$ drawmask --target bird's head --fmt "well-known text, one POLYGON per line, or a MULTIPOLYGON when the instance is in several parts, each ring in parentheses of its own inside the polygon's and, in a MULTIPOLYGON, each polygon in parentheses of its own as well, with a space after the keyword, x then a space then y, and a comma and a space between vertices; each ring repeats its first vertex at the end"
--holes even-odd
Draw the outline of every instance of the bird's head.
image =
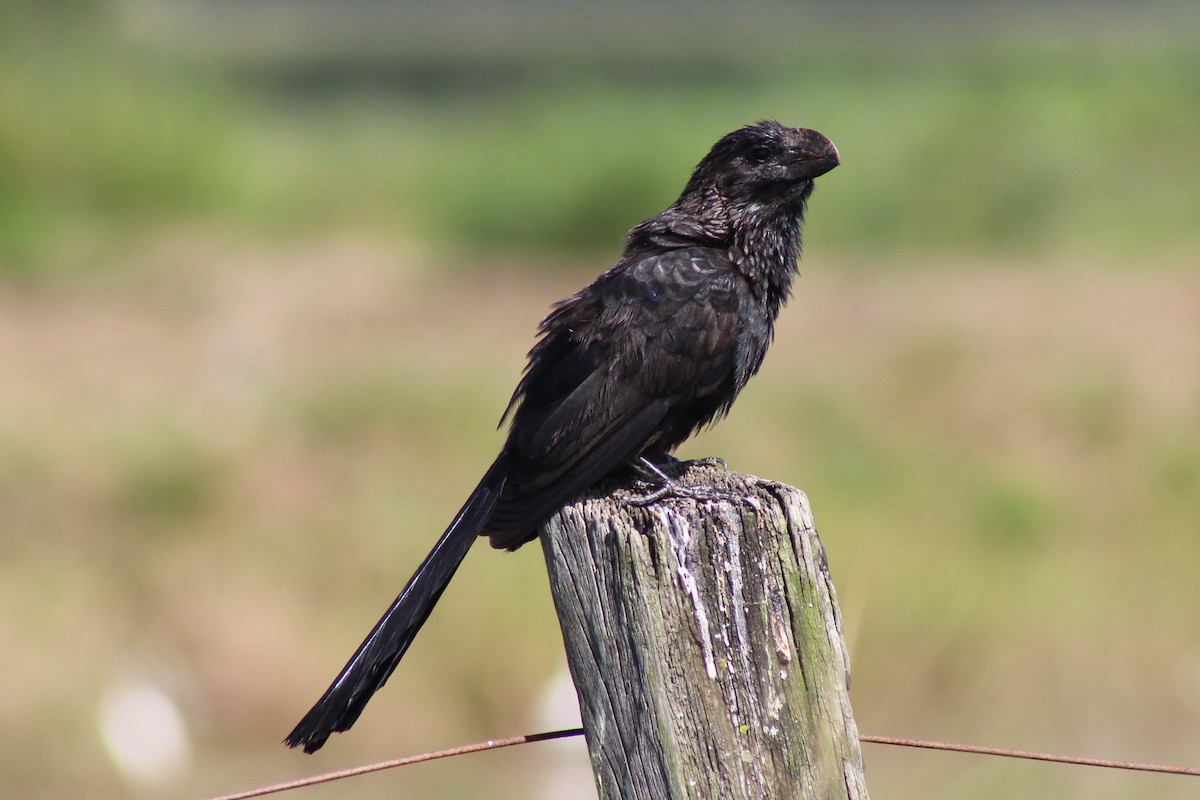
POLYGON ((814 179, 839 165, 840 159, 837 149, 829 139, 814 130, 786 127, 773 120, 766 120, 734 131, 721 138, 695 169, 689 187, 713 186, 726 201, 734 203, 777 204, 802 203, 812 191, 814 179))

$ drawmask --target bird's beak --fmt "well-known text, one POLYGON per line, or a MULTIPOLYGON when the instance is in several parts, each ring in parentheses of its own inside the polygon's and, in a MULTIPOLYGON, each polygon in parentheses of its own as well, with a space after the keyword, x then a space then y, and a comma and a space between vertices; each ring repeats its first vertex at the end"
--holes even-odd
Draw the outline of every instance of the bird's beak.
POLYGON ((800 128, 801 140, 796 150, 796 157, 792 162, 789 169, 792 178, 799 180, 812 180, 832 170, 840 164, 840 155, 835 145, 826 137, 818 132, 800 128))

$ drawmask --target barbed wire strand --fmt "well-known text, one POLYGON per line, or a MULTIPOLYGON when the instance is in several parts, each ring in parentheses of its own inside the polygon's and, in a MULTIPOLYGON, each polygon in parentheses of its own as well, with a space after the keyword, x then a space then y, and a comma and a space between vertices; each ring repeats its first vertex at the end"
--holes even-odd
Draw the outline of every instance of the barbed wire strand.
POLYGON ((403 766, 450 757, 537 742, 582 735, 582 727, 492 740, 411 756, 316 775, 236 793, 214 797, 208 800, 248 800, 268 795, 403 766))
POLYGON ((1086 766, 1183 775, 1200 776, 1200 768, 1088 758, 1018 750, 891 737, 863 735, 859 737, 861 742, 986 755, 1086 766))
MULTIPOLYGON (((583 735, 582 727, 492 740, 325 773, 236 793, 213 797, 207 800, 247 800, 342 779, 429 761, 518 745, 583 735)), ((966 753, 1086 766, 1193 776, 1200 777, 1200 768, 1090 758, 953 743, 871 735, 860 735, 860 742, 876 744, 966 753)))

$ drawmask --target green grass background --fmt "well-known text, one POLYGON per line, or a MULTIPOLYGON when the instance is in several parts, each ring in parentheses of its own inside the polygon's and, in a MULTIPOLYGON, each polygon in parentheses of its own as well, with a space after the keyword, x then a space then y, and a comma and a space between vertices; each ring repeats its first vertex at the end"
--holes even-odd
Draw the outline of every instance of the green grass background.
MULTIPOLYGON (((1200 19, 1189 4, 1010 6, 984 4, 722 5, 377 4, 259 3, 0 3, 0 512, 0 630, 7 644, 0 785, 11 797, 130 796, 101 746, 94 717, 101 696, 122 675, 152 675, 179 699, 194 738, 191 768, 147 796, 200 797, 314 771, 544 727, 532 710, 563 658, 539 552, 473 554, 409 657, 354 731, 307 760, 277 745, 389 601, 499 446, 498 418, 544 309, 612 261, 626 228, 672 201, 692 165, 721 133, 764 116, 826 132, 844 155, 812 200, 804 273, 766 366, 727 421, 684 448, 807 490, 831 560, 853 656, 855 713, 862 731, 1195 765, 1200 741, 1200 271, 1200 19)), ((868 785, 878 798, 1192 798, 1188 780, 865 747, 868 785)), ((306 792, 309 797, 529 797, 554 768, 546 749, 528 748, 421 767, 306 792)))

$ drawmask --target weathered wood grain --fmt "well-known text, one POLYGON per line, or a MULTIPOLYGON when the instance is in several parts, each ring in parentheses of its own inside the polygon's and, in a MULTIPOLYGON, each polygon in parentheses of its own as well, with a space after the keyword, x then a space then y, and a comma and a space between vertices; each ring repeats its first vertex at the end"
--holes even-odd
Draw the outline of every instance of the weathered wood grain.
POLYGON ((866 798, 858 738, 848 698, 849 668, 833 586, 805 495, 793 487, 693 464, 679 483, 720 490, 722 498, 701 500, 668 498, 643 508, 622 501, 629 492, 598 493, 564 508, 545 525, 541 536, 572 674, 579 694, 587 740, 600 797, 605 800, 816 798, 866 798))

